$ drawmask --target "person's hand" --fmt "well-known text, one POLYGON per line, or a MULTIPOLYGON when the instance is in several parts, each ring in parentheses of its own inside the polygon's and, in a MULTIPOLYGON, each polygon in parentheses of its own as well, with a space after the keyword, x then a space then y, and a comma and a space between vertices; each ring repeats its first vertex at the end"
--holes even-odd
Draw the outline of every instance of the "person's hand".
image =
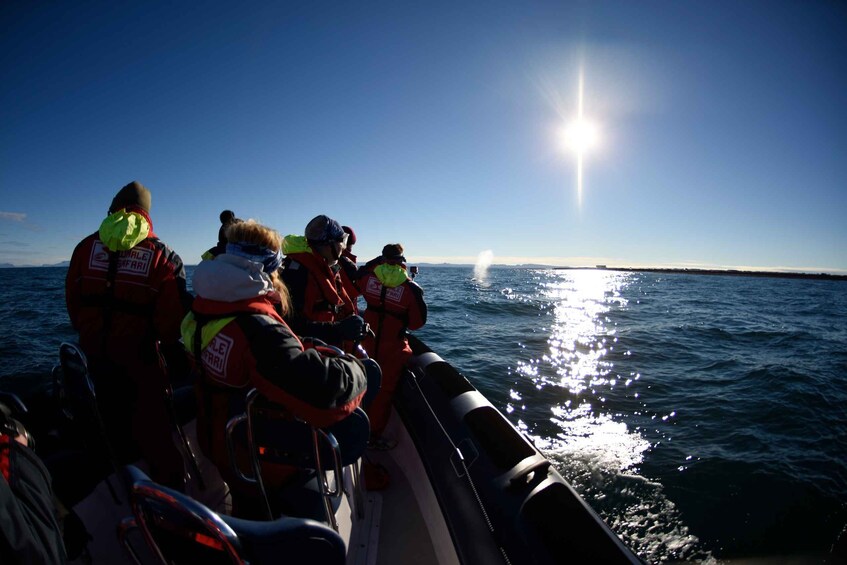
POLYGON ((362 339, 365 335, 364 331, 366 325, 362 317, 357 315, 353 315, 345 319, 338 323, 340 335, 343 340, 358 341, 362 339))

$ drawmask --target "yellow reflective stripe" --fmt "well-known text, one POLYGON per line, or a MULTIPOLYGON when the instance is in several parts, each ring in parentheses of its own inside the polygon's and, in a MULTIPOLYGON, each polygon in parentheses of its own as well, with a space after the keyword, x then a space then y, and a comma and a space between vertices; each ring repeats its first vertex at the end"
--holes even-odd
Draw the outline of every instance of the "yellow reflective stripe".
MULTIPOLYGON (((218 333, 228 324, 235 319, 235 315, 209 321, 202 327, 201 344, 201 349, 205 349, 218 333)), ((192 312, 186 315, 181 324, 181 333, 184 346, 189 352, 193 354, 194 335, 196 330, 196 321, 192 312)))

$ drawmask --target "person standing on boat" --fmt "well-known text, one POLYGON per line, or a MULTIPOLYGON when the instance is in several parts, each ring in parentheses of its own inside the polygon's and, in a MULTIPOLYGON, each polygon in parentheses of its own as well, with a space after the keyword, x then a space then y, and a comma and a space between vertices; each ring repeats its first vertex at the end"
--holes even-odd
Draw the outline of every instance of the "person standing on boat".
POLYGON ((357 256, 352 253, 352 247, 357 241, 355 232, 349 226, 342 226, 343 231, 348 235, 344 248, 338 261, 340 266, 339 274, 341 278, 341 283, 348 295, 352 300, 355 314, 359 314, 357 301, 358 297, 362 294, 357 284, 359 276, 357 261, 357 256))
MULTIPOLYGON (((233 473, 226 443, 226 425, 230 418, 244 412, 246 391, 255 387, 261 395, 287 408, 293 415, 319 427, 324 427, 344 419, 358 407, 366 393, 367 377, 362 363, 350 355, 328 356, 315 349, 306 349, 282 318, 291 307, 288 290, 280 278, 278 270, 283 258, 281 253, 282 239, 279 233, 252 220, 231 224, 227 231, 226 253, 200 263, 194 272, 192 281, 197 297, 182 325, 183 342, 192 355, 200 374, 197 386, 199 402, 197 423, 199 444, 205 455, 214 463, 232 490, 234 514, 247 518, 262 516, 262 508, 254 487, 243 485, 233 473)), ((262 474, 272 488, 280 486, 291 473, 291 468, 278 465, 262 474)))
POLYGON ((388 440, 380 442, 380 437, 388 421, 393 395, 406 364, 412 353, 406 336, 407 330, 414 330, 423 326, 427 319, 427 308, 421 287, 410 279, 406 271, 406 262, 401 244, 389 244, 383 247, 382 255, 368 263, 369 267, 358 282, 368 306, 363 317, 373 330, 375 334, 366 338, 362 344, 371 358, 375 359, 382 369, 382 387, 367 411, 370 421, 375 446, 385 445, 388 440))
POLYGON ((318 215, 307 224, 304 236, 289 235, 284 238, 283 252, 286 256, 283 265, 282 278, 291 293, 292 309, 285 319, 298 336, 307 336, 319 339, 333 346, 341 347, 346 351, 352 351, 353 343, 363 339, 366 330, 363 318, 356 314, 354 300, 345 289, 341 278, 339 260, 349 238, 338 222, 324 215, 318 215))
POLYGON ((182 489, 184 473, 182 457, 173 441, 171 420, 166 398, 170 377, 183 377, 181 371, 187 372, 188 362, 179 340, 181 320, 190 307, 192 296, 187 292, 184 267, 181 258, 154 234, 150 213, 152 193, 139 182, 133 180, 116 194, 98 231, 83 239, 74 249, 66 280, 66 304, 72 326, 79 334, 79 343, 89 362, 89 369, 97 389, 98 403, 115 455, 123 462, 131 462, 141 456, 149 463, 151 478, 162 484, 182 489))
POLYGON ((227 245, 226 234, 226 229, 233 223, 237 223, 243 221, 235 216, 234 212, 230 210, 223 210, 219 217, 221 224, 218 234, 218 240, 216 245, 205 252, 201 255, 201 260, 214 259, 217 255, 225 253, 226 243, 227 245))

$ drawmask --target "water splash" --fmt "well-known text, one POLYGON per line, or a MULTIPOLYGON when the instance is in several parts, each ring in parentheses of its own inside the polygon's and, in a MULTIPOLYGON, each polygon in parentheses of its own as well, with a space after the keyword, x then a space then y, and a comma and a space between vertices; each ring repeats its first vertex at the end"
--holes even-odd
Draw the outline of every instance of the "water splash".
POLYGON ((485 250, 479 253, 474 269, 474 278, 481 282, 487 277, 488 269, 492 263, 494 256, 493 250, 485 250))

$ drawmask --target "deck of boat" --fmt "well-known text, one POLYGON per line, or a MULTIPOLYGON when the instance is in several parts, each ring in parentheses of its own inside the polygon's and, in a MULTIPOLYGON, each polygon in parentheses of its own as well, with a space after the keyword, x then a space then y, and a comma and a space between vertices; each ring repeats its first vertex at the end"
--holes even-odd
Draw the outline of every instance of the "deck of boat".
MULTIPOLYGON (((348 565, 378 565, 398 563, 413 565, 456 565, 459 561, 437 502, 417 452, 397 413, 393 412, 385 433, 399 442, 391 451, 366 451, 366 458, 373 462, 382 464, 389 472, 391 478, 388 488, 375 492, 364 491, 364 517, 359 519, 351 505, 352 481, 345 475, 345 496, 336 515, 339 522, 339 532, 348 546, 347 561, 348 565)), ((120 505, 114 501, 104 480, 93 493, 74 508, 92 535, 87 554, 70 563, 81 565, 90 563, 133 564, 132 560, 117 538, 118 526, 123 519, 132 515, 125 493, 119 491, 120 505)), ((201 492, 193 484, 187 493, 218 513, 229 514, 230 506, 227 488, 214 466, 196 450, 207 488, 201 492)), ((147 549, 140 532, 136 530, 130 534, 130 541, 145 563, 156 563, 153 554, 147 549)), ((184 427, 192 446, 197 446, 194 421, 184 427)), ((121 487, 113 475, 109 479, 115 487, 121 487)), ((144 469, 143 461, 138 466, 144 469)))

